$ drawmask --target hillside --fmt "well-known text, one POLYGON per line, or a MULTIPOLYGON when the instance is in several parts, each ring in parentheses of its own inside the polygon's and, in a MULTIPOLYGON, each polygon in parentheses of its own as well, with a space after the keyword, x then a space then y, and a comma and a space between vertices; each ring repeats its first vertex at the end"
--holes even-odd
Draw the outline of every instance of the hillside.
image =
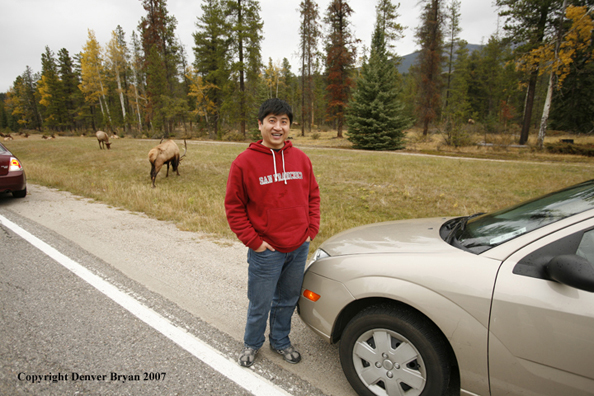
MULTIPOLYGON (((416 51, 416 52, 406 55, 401 58, 401 62, 398 66, 398 70, 401 74, 408 73, 409 68, 414 64, 418 56, 419 52, 420 51, 416 51)), ((483 45, 473 44, 468 44, 467 47, 471 53, 483 47, 483 45)))

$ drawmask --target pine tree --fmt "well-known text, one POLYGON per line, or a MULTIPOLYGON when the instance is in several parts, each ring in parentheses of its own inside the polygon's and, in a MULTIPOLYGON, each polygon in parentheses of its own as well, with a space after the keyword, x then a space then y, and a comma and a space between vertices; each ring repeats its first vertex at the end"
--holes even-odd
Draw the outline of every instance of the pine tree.
POLYGON ((449 103, 453 65, 455 57, 454 56, 458 46, 460 46, 459 39, 459 35, 461 31, 460 22, 460 0, 453 0, 447 7, 446 19, 447 21, 447 41, 446 45, 447 57, 447 70, 445 92, 445 97, 444 108, 447 108, 449 103))
POLYGON ((228 34, 230 29, 226 20, 224 11, 220 0, 206 0, 202 5, 203 12, 196 24, 198 31, 193 34, 195 46, 193 48, 195 57, 194 68, 202 78, 202 84, 207 88, 204 94, 213 105, 206 108, 210 116, 205 117, 209 120, 209 133, 211 139, 223 137, 220 131, 223 107, 230 76, 230 55, 229 51, 230 39, 228 34))
POLYGON ((442 82, 441 75, 441 68, 443 48, 443 27, 442 0, 425 0, 425 6, 421 18, 422 22, 416 33, 418 41, 421 46, 421 50, 418 57, 419 84, 417 110, 423 130, 423 135, 427 136, 430 123, 437 117, 440 106, 440 94, 442 82))
POLYGON ((446 104, 444 109, 445 121, 458 125, 466 122, 471 116, 471 108, 468 95, 471 76, 469 68, 469 52, 466 40, 458 40, 454 63, 452 65, 452 73, 449 91, 449 100, 446 104))
POLYGON ((47 45, 45 51, 42 55, 42 67, 41 78, 37 85, 40 98, 39 102, 42 106, 43 122, 44 126, 56 129, 63 127, 66 122, 65 106, 64 99, 62 95, 61 82, 59 78, 55 56, 47 45))
POLYGON ((58 68, 61 81, 61 94, 64 99, 66 115, 66 123, 72 131, 76 128, 76 124, 77 110, 83 103, 82 93, 78 87, 79 83, 80 83, 79 78, 74 69, 74 63, 68 51, 63 47, 58 53, 58 68))
POLYGON ((7 110, 6 112, 6 107, 5 103, 6 99, 6 94, 2 93, 0 93, 0 130, 4 130, 9 128, 9 116, 7 110))
POLYGON ((262 65, 261 56, 261 47, 263 23, 260 17, 260 6, 258 0, 227 0, 226 4, 231 26, 231 37, 233 45, 233 59, 231 67, 233 74, 237 73, 239 79, 238 84, 238 93, 229 99, 238 99, 240 134, 246 137, 246 122, 251 118, 249 109, 256 109, 255 96, 257 82, 262 65))
POLYGON ((39 79, 28 65, 24 73, 16 78, 11 89, 7 93, 10 104, 9 106, 11 115, 16 122, 15 129, 26 128, 41 130, 42 124, 42 118, 37 105, 38 101, 36 97, 36 83, 39 79))
POLYGON ((322 35, 321 27, 318 21, 319 15, 318 6, 313 0, 303 0, 300 5, 301 22, 300 29, 300 48, 301 70, 301 128, 302 136, 305 136, 305 128, 310 132, 314 121, 314 103, 315 99, 314 92, 314 68, 318 54, 318 43, 322 35))
POLYGON ((404 129, 410 125, 410 120, 402 114, 404 107, 400 101, 399 95, 397 70, 393 62, 389 60, 382 23, 377 22, 373 37, 369 60, 364 63, 355 89, 347 111, 348 140, 352 142, 354 148, 373 150, 394 150, 403 148, 404 129))
POLYGON ((514 65, 508 62, 512 53, 507 42, 501 39, 495 34, 489 38, 488 43, 481 49, 473 52, 469 59, 469 66, 472 77, 469 81, 469 99, 473 112, 484 125, 489 132, 496 132, 500 121, 501 105, 505 101, 505 107, 521 105, 525 97, 516 89, 519 76, 514 70, 514 65))
POLYGON ((138 28, 140 32, 144 58, 144 67, 146 75, 147 115, 155 132, 160 132, 164 127, 163 134, 167 138, 172 131, 171 124, 165 121, 169 115, 164 107, 166 102, 170 103, 175 95, 178 83, 179 45, 175 37, 176 19, 168 14, 166 0, 141 0, 143 7, 147 13, 146 17, 142 17, 138 28), (168 97, 166 100, 163 96, 168 97))
POLYGON ((448 93, 449 98, 444 107, 442 114, 443 124, 443 128, 446 134, 446 143, 457 147, 470 143, 470 134, 467 128, 468 121, 471 117, 471 109, 468 96, 469 88, 469 84, 471 77, 469 67, 469 52, 467 48, 467 42, 463 40, 458 40, 455 54, 455 60, 452 65, 452 70, 448 93))
POLYGON ((404 27, 396 21, 399 16, 398 11, 400 3, 394 5, 391 0, 379 0, 376 9, 378 21, 379 24, 384 33, 386 41, 386 46, 389 56, 394 58, 397 57, 395 50, 395 46, 394 42, 403 37, 404 27))
POLYGON ((296 103, 298 87, 298 83, 297 78, 291 71, 291 66, 287 58, 283 58, 281 72, 282 91, 279 94, 279 98, 283 99, 288 103, 296 103))
POLYGON ((342 131, 345 115, 345 110, 350 97, 350 92, 353 85, 352 73, 354 68, 356 57, 356 50, 355 45, 357 41, 353 36, 350 27, 351 23, 349 19, 353 11, 345 0, 333 0, 329 6, 326 13, 325 21, 329 26, 329 37, 328 37, 326 65, 327 69, 327 87, 326 87, 328 99, 327 116, 327 120, 336 122, 337 135, 338 139, 343 137, 342 131))

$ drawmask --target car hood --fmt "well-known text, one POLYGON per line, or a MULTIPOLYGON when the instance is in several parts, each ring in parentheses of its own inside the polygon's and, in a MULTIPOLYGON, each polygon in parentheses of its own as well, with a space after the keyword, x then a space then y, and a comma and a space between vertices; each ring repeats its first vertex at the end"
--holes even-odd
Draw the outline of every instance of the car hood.
POLYGON ((430 253, 445 251, 456 249, 443 241, 439 234, 440 227, 449 219, 442 217, 433 218, 406 220, 377 223, 358 227, 339 233, 325 241, 320 247, 331 256, 374 253, 413 253, 417 252, 430 253))

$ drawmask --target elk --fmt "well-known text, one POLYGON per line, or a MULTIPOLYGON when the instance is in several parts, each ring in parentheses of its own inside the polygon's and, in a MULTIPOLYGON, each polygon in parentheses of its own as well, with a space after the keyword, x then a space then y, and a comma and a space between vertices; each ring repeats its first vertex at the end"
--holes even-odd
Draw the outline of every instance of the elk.
POLYGON ((103 149, 106 145, 107 149, 110 149, 111 142, 109 142, 109 138, 107 134, 108 133, 106 133, 102 131, 97 131, 96 133, 96 137, 97 137, 100 149, 103 149), (103 148, 102 146, 103 143, 103 148))
POLYGON ((180 152, 178 146, 173 140, 169 139, 150 150, 148 154, 148 158, 151 165, 151 169, 150 173, 153 189, 155 186, 156 177, 163 165, 167 164, 167 169, 166 178, 168 176, 170 162, 172 167, 179 177, 179 172, 178 168, 181 161, 186 154, 187 150, 187 144, 184 138, 184 153, 180 158, 180 152))

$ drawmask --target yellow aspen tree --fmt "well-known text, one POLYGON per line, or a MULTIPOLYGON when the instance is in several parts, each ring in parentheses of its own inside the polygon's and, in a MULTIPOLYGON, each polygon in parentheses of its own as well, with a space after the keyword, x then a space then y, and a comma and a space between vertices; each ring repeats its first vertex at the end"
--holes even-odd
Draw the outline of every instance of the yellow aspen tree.
POLYGON ((94 31, 90 29, 88 31, 88 39, 81 54, 81 83, 79 87, 83 93, 86 102, 92 106, 99 103, 103 116, 107 117, 111 126, 111 119, 105 98, 106 90, 103 85, 102 76, 104 67, 101 55, 101 47, 96 38, 94 31))
POLYGON ((268 66, 265 68, 264 75, 264 79, 265 83, 268 88, 268 98, 274 98, 272 97, 278 98, 279 84, 279 79, 282 71, 282 67, 279 60, 273 64, 272 58, 269 58, 268 66))
POLYGON ((206 82, 204 80, 194 68, 190 67, 186 71, 186 76, 190 82, 190 91, 187 95, 196 98, 196 108, 191 112, 198 117, 204 117, 207 125, 209 122, 209 114, 215 113, 216 106, 213 100, 208 97, 208 93, 217 88, 214 84, 206 82))
MULTIPOLYGON (((582 52, 590 46, 594 29, 594 22, 590 16, 588 7, 567 6, 567 0, 564 0, 565 17, 572 22, 568 33, 558 35, 556 40, 542 45, 534 49, 519 59, 517 69, 521 71, 538 70, 539 76, 549 72, 549 83, 538 135, 538 147, 543 147, 547 124, 554 90, 560 89, 571 70, 571 65, 575 60, 576 53, 582 52)), ((591 62, 594 58, 594 54, 590 54, 589 58, 584 61, 591 62)))

